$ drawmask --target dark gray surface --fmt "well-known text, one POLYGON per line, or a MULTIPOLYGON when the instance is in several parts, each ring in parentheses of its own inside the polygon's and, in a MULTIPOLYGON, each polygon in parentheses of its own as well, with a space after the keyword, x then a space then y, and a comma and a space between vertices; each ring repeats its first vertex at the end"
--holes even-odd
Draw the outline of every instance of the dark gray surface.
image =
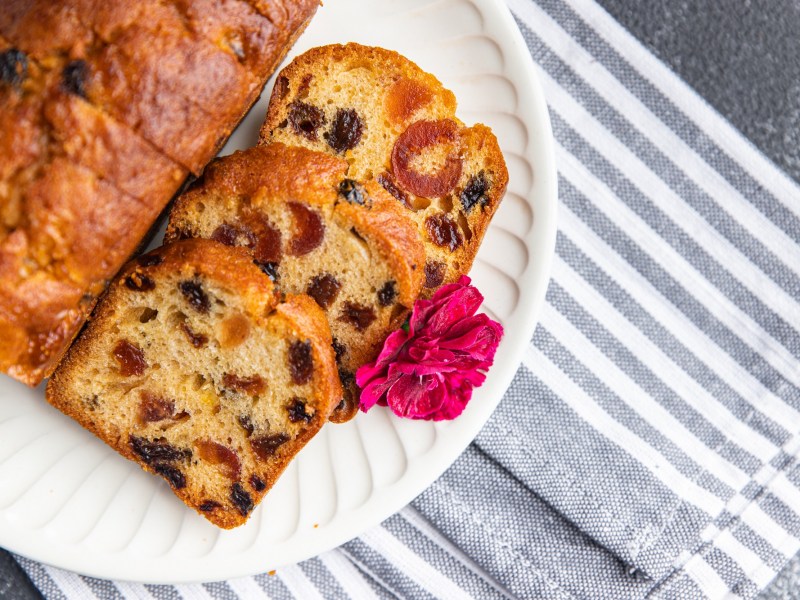
MULTIPOLYGON (((607 0, 598 0, 601 4, 711 103, 768 156, 794 178, 800 182, 800 33, 800 0, 607 0)), ((30 600, 41 597, 8 554, 0 550, 0 597, 4 600, 30 600)), ((800 558, 795 558, 778 577, 763 598, 772 600, 780 598, 800 599, 800 558)))

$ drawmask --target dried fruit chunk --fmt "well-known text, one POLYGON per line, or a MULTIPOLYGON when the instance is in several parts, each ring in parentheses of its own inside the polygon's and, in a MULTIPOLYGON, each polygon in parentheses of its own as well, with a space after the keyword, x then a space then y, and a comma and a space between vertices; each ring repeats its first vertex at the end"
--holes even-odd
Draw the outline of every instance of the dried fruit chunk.
POLYGON ((86 62, 82 60, 73 60, 66 65, 62 72, 62 87, 66 91, 79 97, 86 98, 86 82, 88 78, 89 72, 88 66, 86 62))
POLYGON ((220 347, 225 348, 232 348, 240 345, 246 341, 250 335, 251 326, 250 321, 246 316, 241 313, 237 312, 227 318, 219 324, 220 347))
POLYGON ((0 53, 0 81, 18 87, 23 83, 28 74, 28 59, 26 54, 20 50, 15 48, 11 48, 0 53))
POLYGON ((254 431, 254 426, 251 419, 248 415, 239 415, 237 419, 238 424, 244 429, 248 436, 251 436, 254 431))
POLYGON ((120 367, 120 374, 125 377, 134 376, 141 376, 144 372, 148 365, 144 357, 143 351, 135 344, 127 340, 120 340, 116 345, 113 351, 113 355, 120 367))
POLYGON ((309 382, 313 374, 313 360, 312 349, 310 341, 294 341, 289 345, 288 356, 291 378, 293 382, 298 385, 302 385, 309 382))
POLYGON ((241 463, 237 453, 233 450, 215 441, 206 439, 203 439, 194 441, 194 445, 197 450, 197 456, 202 460, 210 464, 217 466, 224 476, 232 480, 238 480, 241 473, 241 463))
POLYGON ((425 288, 436 288, 443 282, 446 271, 446 264, 438 261, 427 261, 425 267, 425 288))
POLYGON ((140 401, 137 412, 137 421, 141 424, 156 422, 172 418, 175 414, 175 402, 148 390, 140 390, 140 401))
POLYGON ((295 133, 311 141, 316 141, 318 138, 318 129, 324 124, 325 120, 323 111, 318 107, 296 100, 289 105, 288 121, 295 133))
POLYGON ((243 516, 247 516, 254 508, 254 503, 251 496, 238 481, 231 486, 230 499, 232 503, 243 516))
POLYGON ((280 446, 289 441, 290 437, 284 433, 261 436, 250 439, 252 449, 259 459, 267 461, 273 456, 280 446))
POLYGON ((186 280, 178 284, 179 289, 185 298, 194 309, 202 313, 208 313, 210 306, 210 301, 208 296, 203 290, 199 281, 195 280, 186 280))
POLYGON ((174 489, 181 489, 186 487, 186 478, 183 472, 179 469, 171 465, 163 464, 157 464, 154 468, 155 472, 165 478, 174 489))
POLYGON ((256 240, 253 232, 237 224, 221 223, 210 236, 212 240, 217 241, 225 245, 229 246, 244 245, 242 246, 254 245, 256 240))
POLYGON ((364 191, 362 186, 352 179, 345 179, 338 185, 338 192, 344 199, 353 204, 363 205, 365 202, 364 191))
POLYGON ((202 502, 199 506, 199 510, 205 512, 209 512, 221 506, 218 502, 211 500, 207 500, 202 502))
POLYGON ((141 256, 137 258, 137 263, 142 266, 145 267, 157 266, 163 262, 163 257, 157 254, 147 254, 141 256))
POLYGON ((287 408, 288 416, 289 420, 294 423, 303 422, 309 423, 313 417, 313 413, 309 414, 306 410, 306 401, 303 399, 295 396, 290 402, 287 408))
POLYGON ((307 294, 313 298, 319 306, 325 309, 329 308, 335 300, 341 288, 340 282, 330 273, 326 273, 313 277, 307 289, 307 294))
POLYGON ((347 150, 355 148, 360 142, 363 131, 363 126, 362 121, 357 112, 353 109, 345 109, 339 108, 336 113, 330 131, 323 134, 329 146, 337 153, 342 153, 347 150))
POLYGON ((262 272, 266 274, 273 282, 277 282, 279 280, 280 276, 278 269, 278 264, 274 262, 269 262, 261 263, 254 261, 256 265, 260 268, 262 272))
POLYGON ((156 286, 154 280, 146 275, 137 271, 135 271, 125 278, 125 285, 130 289, 136 291, 152 291, 156 286))
POLYGON ((489 188, 489 184, 486 178, 484 171, 481 171, 476 175, 471 176, 459 197, 465 212, 469 213, 476 204, 480 204, 482 208, 489 203, 489 199, 487 195, 489 188))
POLYGON ((378 175, 377 180, 380 185, 404 206, 410 210, 412 207, 407 194, 399 188, 393 176, 389 172, 385 172, 378 175))
POLYGON ((266 483, 257 475, 253 474, 250 478, 250 484, 253 489, 258 492, 264 491, 266 488, 266 483))
POLYGON ((196 348, 203 348, 208 341, 208 337, 202 334, 196 332, 185 322, 180 324, 181 330, 186 334, 188 338, 190 343, 196 348))
POLYGON ((297 256, 302 256, 309 253, 321 245, 324 237, 325 227, 320 215, 304 204, 293 202, 289 202, 288 206, 292 214, 294 226, 294 234, 290 242, 289 249, 290 254, 297 256))
POLYGON ((450 216, 444 213, 438 213, 427 218, 425 222, 427 232, 430 238, 436 245, 447 248, 451 251, 455 250, 462 244, 463 240, 457 224, 450 216))
POLYGON ((266 382, 260 375, 253 375, 249 377, 240 377, 234 374, 229 373, 225 373, 223 377, 223 383, 224 387, 230 389, 242 392, 249 395, 257 395, 263 393, 266 388, 266 382))
POLYGON ((388 91, 384 101, 384 106, 387 114, 394 123, 404 123, 419 109, 429 104, 433 98, 433 94, 430 88, 414 80, 403 77, 394 82, 388 91))
POLYGON ((351 324, 359 331, 363 331, 368 328, 371 323, 376 319, 376 315, 374 311, 371 307, 364 306, 353 302, 346 302, 338 319, 351 324))
POLYGON ((178 448, 163 440, 148 440, 144 438, 136 436, 130 436, 129 441, 129 445, 132 451, 145 463, 152 466, 158 463, 169 462, 174 462, 189 459, 192 455, 191 449, 183 448, 178 448))
POLYGON ((458 133, 458 125, 452 120, 444 119, 437 121, 420 120, 414 123, 397 139, 393 148, 391 158, 392 169, 401 187, 419 196, 430 198, 443 196, 454 188, 460 177, 462 169, 462 160, 458 155, 457 148, 459 140, 458 133), (433 174, 422 174, 413 169, 412 164, 416 158, 422 154, 424 149, 441 144, 450 146, 450 151, 438 172, 433 174))
POLYGON ((386 282, 382 288, 377 293, 378 301, 380 305, 386 307, 392 305, 397 297, 398 293, 395 281, 391 280, 386 282))
POLYGON ((336 362, 339 363, 347 351, 347 347, 343 344, 339 342, 335 337, 332 343, 332 345, 335 355, 336 362))

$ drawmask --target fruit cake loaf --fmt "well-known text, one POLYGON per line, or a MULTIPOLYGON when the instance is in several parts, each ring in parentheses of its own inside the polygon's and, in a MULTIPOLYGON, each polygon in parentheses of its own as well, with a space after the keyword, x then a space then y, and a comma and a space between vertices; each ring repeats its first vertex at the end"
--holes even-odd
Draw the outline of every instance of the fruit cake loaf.
POLYGON ((0 370, 30 385, 37 385, 55 366, 106 283, 133 252, 190 170, 199 171, 222 143, 258 93, 264 81, 315 10, 316 1, 175 0, 107 3, 99 0, 67 0, 60 2, 8 0, 0 11, 0 309, 0 370))
POLYGON ((179 197, 172 209, 165 240, 200 236, 248 248, 257 264, 274 279, 283 293, 309 293, 325 311, 331 328, 345 396, 330 419, 336 422, 347 421, 357 413, 359 393, 353 376, 360 366, 376 358, 388 333, 400 327, 420 292, 423 278, 424 248, 417 229, 401 207, 375 181, 365 187, 345 177, 346 162, 328 155, 278 143, 252 148, 212 162, 201 179, 179 197))
POLYGON ((315 48, 296 58, 279 73, 270 100, 267 116, 261 131, 261 139, 302 146, 347 158, 349 165, 348 178, 379 181, 409 212, 417 223, 427 247, 426 294, 469 271, 487 227, 504 194, 507 182, 507 170, 496 139, 489 128, 480 124, 468 127, 455 117, 456 99, 436 78, 420 69, 417 65, 393 51, 350 43, 315 48))
POLYGON ((243 523, 290 461, 325 422, 341 394, 327 321, 318 306, 309 297, 288 295, 281 302, 270 281, 243 251, 208 240, 186 240, 161 248, 130 262, 111 286, 86 327, 46 387, 48 401, 144 469, 162 476, 181 500, 220 527, 229 528, 243 523))

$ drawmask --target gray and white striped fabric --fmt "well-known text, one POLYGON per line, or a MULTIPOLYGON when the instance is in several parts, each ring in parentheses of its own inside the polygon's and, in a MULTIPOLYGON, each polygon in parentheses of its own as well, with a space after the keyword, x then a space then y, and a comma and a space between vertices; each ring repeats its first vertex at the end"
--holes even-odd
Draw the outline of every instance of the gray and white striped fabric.
POLYGON ((545 311, 510 390, 476 441, 442 478, 404 510, 350 543, 306 562, 255 577, 201 585, 157 586, 99 581, 18 559, 47 598, 492 598, 687 598, 754 597, 800 548, 800 333, 800 189, 592 0, 507 0, 540 71, 555 131, 561 202, 556 257, 545 311))

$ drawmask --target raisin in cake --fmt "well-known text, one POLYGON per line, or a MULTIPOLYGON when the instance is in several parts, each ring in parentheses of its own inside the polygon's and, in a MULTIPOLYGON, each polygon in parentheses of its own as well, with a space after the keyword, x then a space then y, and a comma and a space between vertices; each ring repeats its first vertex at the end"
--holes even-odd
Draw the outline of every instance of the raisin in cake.
POLYGON ((345 158, 350 165, 348 176, 354 180, 377 181, 412 213, 427 246, 426 294, 469 271, 487 227, 504 194, 507 182, 507 170, 496 139, 489 128, 480 124, 468 127, 455 117, 456 99, 437 79, 394 51, 352 44, 317 47, 294 59, 277 77, 261 134, 262 141, 277 141, 327 152, 345 158))
POLYGON ((91 310, 99 293, 134 251, 189 172, 200 172, 259 94, 267 78, 315 10, 318 0, 167 0, 107 1, 95 0, 4 0, 0 9, 0 340, 0 371, 34 386, 52 371, 91 310))
POLYGON ((341 394, 326 317, 313 300, 305 296, 288 295, 281 301, 271 282, 242 250, 207 240, 185 240, 156 250, 129 263, 104 296, 87 326, 52 377, 47 388, 47 400, 142 468, 164 477, 178 497, 219 527, 230 528, 243 523, 289 462, 326 421, 341 394))
POLYGON ((347 164, 338 158, 300 148, 274 144, 255 147, 215 161, 206 170, 202 179, 178 198, 172 210, 166 236, 167 241, 188 237, 202 237, 248 248, 256 263, 277 282, 284 293, 307 293, 327 312, 346 397, 330 419, 336 422, 347 421, 357 413, 359 393, 353 379, 357 368, 376 357, 388 333, 400 327, 421 290, 425 255, 419 233, 407 214, 375 181, 365 186, 345 177, 347 164))

